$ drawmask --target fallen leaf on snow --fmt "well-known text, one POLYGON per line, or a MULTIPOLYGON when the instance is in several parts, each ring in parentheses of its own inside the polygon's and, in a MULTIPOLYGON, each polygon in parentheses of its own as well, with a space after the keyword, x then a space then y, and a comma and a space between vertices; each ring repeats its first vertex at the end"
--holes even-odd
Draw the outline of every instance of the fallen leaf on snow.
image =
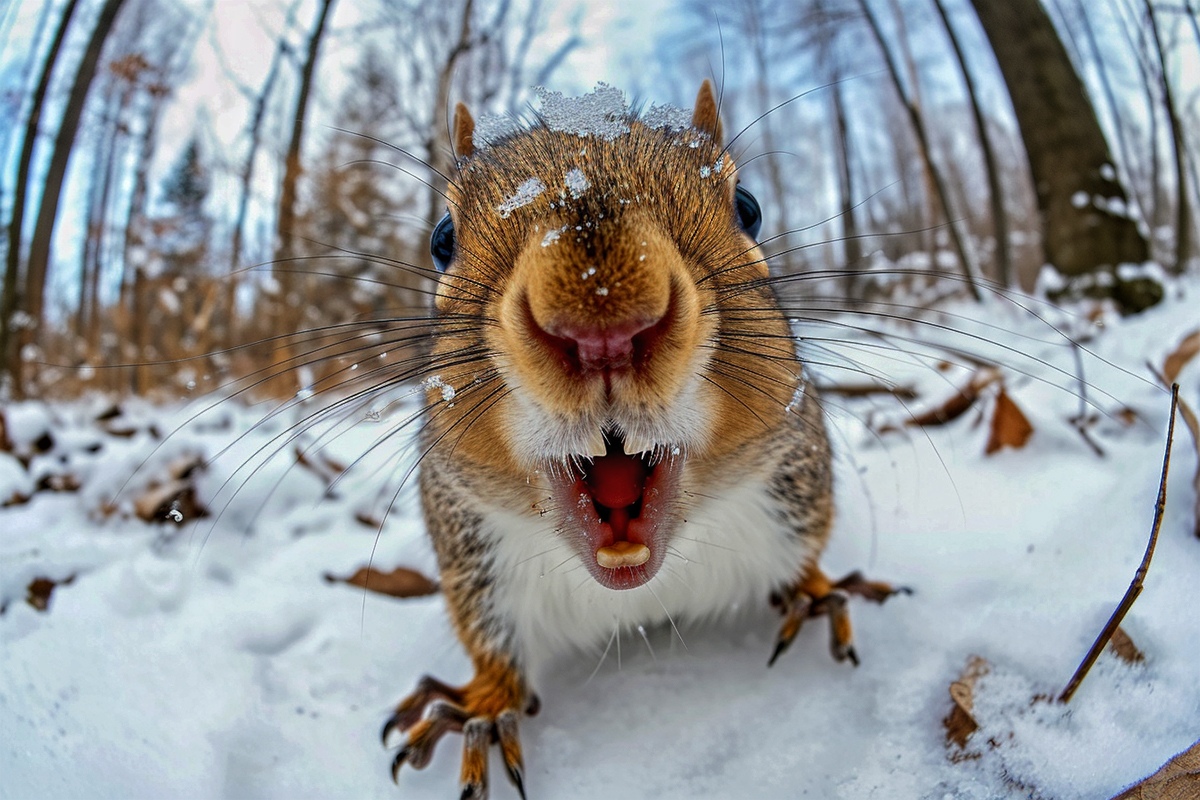
MULTIPOLYGON (((1196 538, 1200 538, 1200 421, 1197 416, 1183 396, 1178 396, 1178 412, 1184 421, 1192 437, 1193 444, 1198 456, 1197 468, 1193 478, 1193 484, 1195 504, 1193 515, 1193 530, 1196 538)), ((1165 388, 1170 389, 1174 380, 1168 378, 1165 371, 1171 367, 1171 357, 1168 357, 1164 370, 1160 374, 1148 361, 1147 366, 1165 388)), ((1200 333, 1199 331, 1184 339, 1185 343, 1200 333)))
POLYGON ((951 761, 974 757, 963 752, 969 738, 979 727, 972 714, 974 702, 973 692, 976 681, 990 671, 990 666, 985 659, 977 655, 971 655, 968 659, 964 669, 958 680, 950 684, 949 691, 953 704, 950 713, 942 720, 946 731, 946 742, 957 746, 958 752, 951 755, 951 761))
POLYGON ((438 592, 438 586, 420 572, 400 566, 390 572, 385 572, 364 566, 345 579, 326 572, 324 578, 328 583, 341 582, 375 592, 401 598, 425 596, 438 592))
POLYGON ((174 480, 149 488, 134 500, 134 513, 145 522, 171 521, 178 523, 188 520, 206 516, 206 511, 198 502, 194 485, 184 480, 174 480))
POLYGON ((1167 356, 1164 362, 1162 373, 1165 383, 1168 387, 1175 382, 1180 372, 1187 363, 1200 352, 1200 330, 1196 330, 1184 337, 1174 351, 1167 356))
POLYGON ((904 424, 912 426, 932 426, 945 424, 956 419, 972 407, 980 395, 983 389, 1001 379, 999 372, 990 368, 984 368, 977 371, 965 385, 939 406, 912 417, 904 424))
POLYGON ((14 448, 11 440, 8 434, 8 424, 5 415, 4 410, 0 408, 0 452, 12 452, 14 448))
POLYGON ((1200 796, 1200 740, 1187 750, 1175 756, 1154 774, 1117 796, 1112 800, 1194 800, 1200 796))
POLYGON ((1145 656, 1134 644, 1129 636, 1121 627, 1116 627, 1108 646, 1118 658, 1130 665, 1145 662, 1145 656))
POLYGON ((35 609, 39 611, 47 611, 54 588, 59 585, 69 585, 76 578, 75 574, 71 574, 67 578, 57 581, 44 577, 36 577, 27 588, 26 602, 35 609))
POLYGON ((822 395, 836 395, 844 397, 867 397, 875 395, 886 394, 904 400, 912 400, 918 397, 917 392, 910 386, 896 384, 874 383, 828 383, 819 385, 818 392, 822 395))
POLYGON ((985 451, 989 455, 1005 447, 1019 449, 1024 446, 1033 432, 1033 427, 1024 414, 1001 386, 998 393, 990 427, 990 432, 985 451))

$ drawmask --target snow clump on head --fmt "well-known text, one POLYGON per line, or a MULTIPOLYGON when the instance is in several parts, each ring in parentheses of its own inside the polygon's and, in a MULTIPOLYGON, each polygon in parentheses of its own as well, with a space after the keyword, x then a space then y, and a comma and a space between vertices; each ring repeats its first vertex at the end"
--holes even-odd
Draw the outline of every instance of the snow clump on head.
POLYGON ((504 200, 497 208, 502 218, 508 218, 513 211, 531 203, 546 190, 545 182, 535 176, 528 179, 518 187, 515 193, 504 200))
POLYGON ((692 127, 692 113, 688 110, 679 108, 670 104, 661 105, 651 104, 650 108, 642 114, 641 121, 648 127, 655 129, 665 129, 669 131, 676 132, 687 130, 692 127))
POLYGON ((629 111, 624 92, 608 84, 600 82, 593 91, 579 97, 567 97, 559 92, 552 92, 542 87, 535 87, 534 91, 540 101, 539 117, 549 130, 570 133, 581 137, 594 136, 610 141, 629 132, 628 118, 629 111))
MULTIPOLYGON (((680 132, 692 127, 692 112, 669 104, 651 104, 647 110, 639 115, 632 110, 623 91, 603 82, 598 82, 595 89, 579 97, 567 97, 562 93, 539 86, 532 88, 540 104, 536 112, 537 118, 547 129, 583 137, 593 136, 611 141, 630 132, 630 121, 637 120, 649 128, 680 132)), ((520 132, 523 127, 518 119, 508 114, 485 114, 478 119, 472 135, 473 144, 478 149, 488 148, 520 132)))
POLYGON ((577 199, 590 187, 590 183, 581 169, 577 168, 573 168, 566 173, 564 177, 566 187, 570 191, 572 198, 577 199))

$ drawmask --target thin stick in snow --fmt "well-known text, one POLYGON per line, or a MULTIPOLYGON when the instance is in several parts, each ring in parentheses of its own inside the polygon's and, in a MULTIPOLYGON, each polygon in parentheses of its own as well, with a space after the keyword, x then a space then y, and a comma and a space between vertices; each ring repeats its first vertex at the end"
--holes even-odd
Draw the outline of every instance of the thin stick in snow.
POLYGON ((1101 652, 1106 645, 1142 590, 1144 581, 1157 540, 1165 510, 1168 470, 1178 398, 1179 385, 1175 382, 1172 386, 1172 399, 1163 466, 1151 534, 1143 559, 1130 585, 1118 606, 1097 638, 1086 656, 1057 700, 1065 704, 1069 701, 1101 652))

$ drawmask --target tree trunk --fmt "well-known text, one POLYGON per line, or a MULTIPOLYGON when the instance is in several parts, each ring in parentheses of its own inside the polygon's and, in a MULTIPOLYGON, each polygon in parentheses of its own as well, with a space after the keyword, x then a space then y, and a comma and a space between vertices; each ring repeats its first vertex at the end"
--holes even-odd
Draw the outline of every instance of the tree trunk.
POLYGON ((2 299, 0 303, 0 383, 7 374, 12 380, 13 391, 20 393, 20 354, 13 346, 18 338, 13 328, 14 315, 18 305, 18 290, 23 221, 29 174, 42 111, 54 67, 78 0, 68 0, 48 52, 32 98, 18 162, 8 232, 8 247, 2 299))
POLYGON ((860 299, 861 293, 857 278, 862 268, 862 249, 853 198, 853 186, 848 125, 842 93, 843 89, 840 75, 830 88, 831 105, 835 123, 835 154, 838 180, 839 214, 841 221, 845 277, 845 294, 848 299, 860 299))
POLYGON ((976 87, 958 37, 952 26, 942 0, 933 0, 960 66, 972 112, 988 182, 995 249, 995 263, 997 280, 1004 288, 1013 285, 1013 275, 1007 212, 1005 208, 1003 189, 1000 181, 999 170, 986 120, 978 98, 976 87))
POLYGON ((449 99, 451 84, 459 58, 471 50, 471 19, 473 12, 473 0, 465 0, 459 26, 458 39, 452 46, 439 70, 430 127, 426 139, 426 150, 429 166, 432 172, 429 183, 426 219, 428 230, 432 231, 443 213, 447 183, 445 176, 453 170, 453 163, 445 142, 446 125, 449 118, 449 99))
MULTIPOLYGON (((301 172, 301 152, 308 104, 322 35, 334 0, 323 0, 317 20, 309 38, 305 61, 303 62, 292 130, 285 161, 285 174, 281 185, 279 211, 277 216, 276 268, 281 266, 281 262, 285 262, 294 256, 293 231, 296 216, 297 183, 301 172)), ((282 263, 283 273, 279 278, 281 284, 286 285, 291 281, 285 273, 292 268, 292 264, 282 263)))
POLYGON ((1112 167, 1112 158, 1089 98, 1048 15, 1037 0, 1010 0, 1001 4, 990 0, 972 0, 1006 83, 1028 157, 1040 213, 1046 260, 1071 277, 1123 262, 1143 262, 1148 256, 1147 242, 1125 210, 1128 198, 1112 167))
MULTIPOLYGON (((277 234, 274 270, 279 294, 275 299, 276 312, 272 321, 278 327, 272 334, 282 333, 286 335, 296 333, 302 320, 301 304, 295 296, 294 261, 296 254, 293 232, 295 226, 298 180, 301 173, 301 155, 305 120, 321 41, 334 0, 322 0, 319 14, 309 39, 301 74, 291 136, 285 160, 285 170, 281 188, 276 230, 277 234)), ((291 349, 284 339, 275 345, 272 360, 272 372, 274 376, 268 385, 268 389, 277 393, 289 393, 288 381, 282 376, 290 370, 291 349)))
POLYGON ((976 267, 949 204, 949 198, 944 179, 932 156, 932 151, 922 115, 904 88, 896 61, 883 36, 882 30, 867 0, 859 0, 874 37, 883 54, 895 89, 907 111, 937 198, 942 210, 953 243, 958 255, 965 282, 975 300, 983 300, 978 284, 976 267))
POLYGON ((55 222, 69 159, 91 82, 95 75, 103 46, 124 0, 106 0, 102 7, 76 72, 59 127, 43 184, 43 191, 27 262, 24 305, 30 320, 17 337, 19 350, 14 365, 14 391, 19 397, 24 395, 27 372, 21 350, 36 340, 44 321, 44 295, 55 222))
MULTIPOLYGON (((1142 205, 1134 189, 1134 181, 1129 179, 1134 166, 1134 161, 1126 130, 1126 123, 1106 66, 1106 58, 1087 13, 1082 0, 1076 0, 1076 13, 1082 25, 1099 81, 1112 117, 1113 129, 1125 168, 1125 178, 1129 180, 1131 197, 1137 200, 1138 207, 1142 205)), ((1147 218, 1145 209, 1139 208, 1142 218, 1147 218)))
POLYGON ((282 33, 262 88, 255 99, 251 121, 248 130, 250 140, 247 154, 239 175, 239 202, 236 217, 233 224, 229 274, 226 280, 224 303, 228 314, 224 346, 231 349, 238 344, 236 305, 237 287, 240 279, 241 253, 251 193, 251 183, 254 171, 254 165, 261 142, 261 128, 283 58, 288 51, 284 37, 282 33))
POLYGON ((97 344, 96 331, 90 329, 93 323, 98 324, 98 293, 101 273, 106 260, 110 215, 110 201, 113 191, 123 127, 122 114, 130 99, 131 89, 129 84, 119 88, 114 81, 103 82, 110 93, 103 118, 102 129, 92 156, 94 163, 101 167, 99 171, 93 170, 91 190, 89 194, 86 236, 80 273, 79 307, 77 311, 77 336, 93 346, 97 344))
POLYGON ((1150 0, 1144 0, 1149 20, 1149 29, 1153 39, 1157 56, 1163 101, 1172 136, 1173 158, 1176 180, 1176 242, 1174 271, 1179 274, 1184 271, 1190 251, 1190 212, 1187 188, 1187 172, 1185 162, 1186 145, 1182 127, 1170 82, 1163 43, 1159 32, 1156 12, 1150 0))

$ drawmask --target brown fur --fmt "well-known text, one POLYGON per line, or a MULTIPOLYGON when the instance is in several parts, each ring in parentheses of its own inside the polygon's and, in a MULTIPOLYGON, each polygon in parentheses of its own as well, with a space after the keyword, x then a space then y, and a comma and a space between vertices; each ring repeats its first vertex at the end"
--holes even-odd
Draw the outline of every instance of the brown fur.
POLYGON ((702 84, 688 130, 653 129, 631 117, 628 134, 611 139, 573 134, 537 126, 477 149, 473 140, 475 121, 461 103, 454 112, 453 141, 460 169, 447 197, 456 236, 455 260, 437 289, 436 307, 441 323, 432 344, 431 363, 440 369, 426 396, 430 405, 420 481, 425 520, 441 567, 441 583, 456 631, 475 666, 475 678, 459 689, 425 678, 383 729, 409 730, 409 742, 394 763, 424 764, 438 736, 469 719, 461 780, 472 791, 486 785, 486 752, 480 749, 476 723, 492 725, 511 779, 520 787, 522 770, 515 715, 536 705, 505 609, 499 608, 494 549, 479 508, 504 508, 536 527, 548 493, 537 477, 557 467, 517 447, 525 407, 590 439, 565 458, 604 455, 606 415, 670 415, 686 391, 695 392, 686 412, 703 418, 686 454, 686 485, 699 496, 743 478, 761 485, 786 540, 809 554, 775 598, 786 616, 775 656, 789 645, 806 617, 830 614, 835 657, 854 659, 844 594, 890 594, 886 584, 830 582, 815 564, 833 524, 832 460, 819 401, 811 389, 796 398, 802 370, 791 331, 770 287, 763 252, 739 226, 735 211, 736 165, 721 146, 722 126, 712 84, 702 84), (598 367, 572 355, 571 343, 613 332, 629 333, 634 349, 620 368, 598 367), (544 189, 512 201, 535 178, 544 189), (444 384, 455 387, 452 403, 442 396, 444 384))

